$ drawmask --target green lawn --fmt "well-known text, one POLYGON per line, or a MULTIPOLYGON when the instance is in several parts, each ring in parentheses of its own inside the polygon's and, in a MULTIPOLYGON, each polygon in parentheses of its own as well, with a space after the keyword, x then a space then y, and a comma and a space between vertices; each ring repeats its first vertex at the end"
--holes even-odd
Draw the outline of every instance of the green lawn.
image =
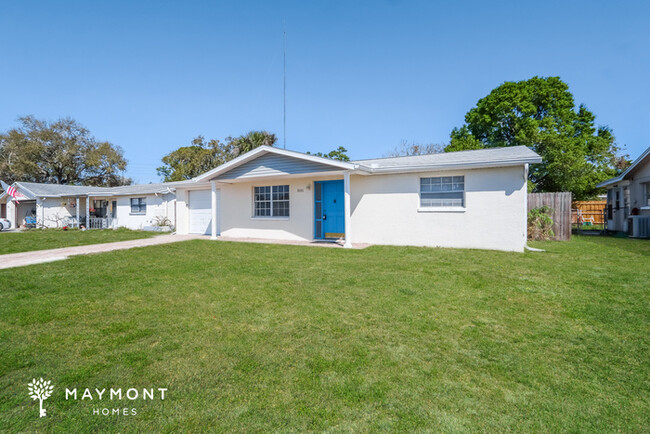
POLYGON ((532 243, 548 252, 520 254, 482 251, 396 247, 375 247, 359 250, 217 242, 200 240, 73 258, 65 261, 0 271, 0 427, 7 431, 105 431, 118 432, 185 431, 428 431, 643 432, 650 427, 650 241, 576 236, 571 242, 532 243), (168 388, 165 401, 65 400, 65 388, 168 388), (48 417, 38 418, 38 402, 28 398, 27 383, 34 377, 53 381, 55 393, 44 403, 48 417), (94 408, 136 408, 136 416, 93 416, 94 408))
POLYGON ((0 232, 0 255, 4 254, 49 249, 95 244, 146 238, 161 234, 156 232, 135 231, 122 228, 115 230, 90 230, 86 231, 74 230, 70 230, 64 231, 60 229, 35 229, 18 232, 0 232))

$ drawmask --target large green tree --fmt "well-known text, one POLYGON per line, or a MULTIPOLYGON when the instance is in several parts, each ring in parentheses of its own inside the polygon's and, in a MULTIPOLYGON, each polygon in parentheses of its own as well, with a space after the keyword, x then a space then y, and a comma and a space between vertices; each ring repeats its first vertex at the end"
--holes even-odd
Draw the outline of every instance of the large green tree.
POLYGON ((561 191, 570 191, 577 200, 591 198, 599 192, 595 185, 617 174, 618 149, 612 132, 607 126, 595 126, 595 115, 583 105, 577 107, 567 84, 558 77, 534 77, 528 80, 516 82, 505 82, 479 101, 466 115, 464 125, 452 131, 450 145, 445 148, 447 152, 452 151, 521 145, 529 147, 542 156, 543 162, 530 168, 530 180, 534 191, 546 192, 561 191))
POLYGON ((190 146, 183 146, 162 157, 163 165, 156 169, 165 182, 187 180, 206 172, 244 153, 263 145, 274 146, 278 138, 274 134, 264 131, 252 131, 244 135, 237 137, 227 137, 223 143, 216 139, 207 140, 202 136, 195 137, 190 146))
POLYGON ((73 119, 65 118, 52 122, 37 119, 31 115, 19 118, 20 126, 0 134, 0 178, 8 182, 23 181, 63 184, 87 184, 101 186, 115 186, 126 182, 119 174, 126 169, 127 164, 121 148, 110 143, 97 141, 88 130, 73 119))

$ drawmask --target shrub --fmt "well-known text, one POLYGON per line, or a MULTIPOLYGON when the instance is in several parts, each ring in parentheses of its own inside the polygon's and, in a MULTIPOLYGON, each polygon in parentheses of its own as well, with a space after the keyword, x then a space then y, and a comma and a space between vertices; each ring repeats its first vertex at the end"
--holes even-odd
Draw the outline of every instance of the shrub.
POLYGON ((167 226, 172 226, 172 222, 171 221, 168 217, 162 216, 155 216, 152 220, 153 225, 156 226, 160 227, 167 226))
POLYGON ((553 220, 551 216, 552 210, 549 206, 543 206, 537 208, 531 209, 528 214, 528 239, 533 240, 548 240, 554 238, 554 233, 552 229, 553 224, 553 220))

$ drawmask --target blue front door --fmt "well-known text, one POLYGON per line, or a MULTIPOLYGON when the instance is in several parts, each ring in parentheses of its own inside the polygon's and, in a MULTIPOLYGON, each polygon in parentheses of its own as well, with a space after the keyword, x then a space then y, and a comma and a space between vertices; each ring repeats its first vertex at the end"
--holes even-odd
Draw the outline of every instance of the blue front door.
POLYGON ((315 202, 315 239, 333 239, 344 238, 345 234, 344 205, 344 185, 342 180, 337 180, 333 181, 319 181, 315 182, 315 190, 314 194, 315 202))

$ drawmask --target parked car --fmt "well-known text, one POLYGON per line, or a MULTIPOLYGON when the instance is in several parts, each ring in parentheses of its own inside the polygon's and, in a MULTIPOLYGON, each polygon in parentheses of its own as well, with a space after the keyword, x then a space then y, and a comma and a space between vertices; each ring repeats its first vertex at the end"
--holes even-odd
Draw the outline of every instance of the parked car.
POLYGON ((11 223, 9 220, 5 219, 0 219, 0 231, 7 230, 11 228, 11 223))

